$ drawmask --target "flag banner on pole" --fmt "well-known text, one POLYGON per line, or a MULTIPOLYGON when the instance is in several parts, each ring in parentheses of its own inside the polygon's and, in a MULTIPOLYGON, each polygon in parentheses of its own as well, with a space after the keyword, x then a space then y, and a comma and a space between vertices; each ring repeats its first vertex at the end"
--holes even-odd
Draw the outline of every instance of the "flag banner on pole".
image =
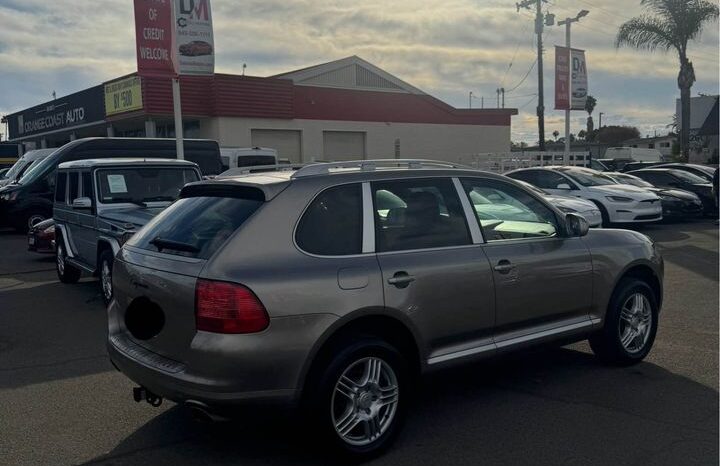
POLYGON ((196 75, 212 75, 214 71, 214 55, 215 57, 213 30, 210 0, 174 0, 174 6, 176 39, 175 48, 175 57, 179 74, 196 75))
POLYGON ((570 110, 584 110, 588 93, 588 84, 587 67, 584 50, 570 49, 571 74, 571 83, 570 106, 570 110))
POLYGON ((139 76, 166 77, 171 77, 176 75, 173 59, 173 38, 174 32, 171 0, 134 0, 134 6, 136 37, 137 68, 139 76))
POLYGON ((570 110, 570 50, 565 47, 555 46, 555 110, 570 110))

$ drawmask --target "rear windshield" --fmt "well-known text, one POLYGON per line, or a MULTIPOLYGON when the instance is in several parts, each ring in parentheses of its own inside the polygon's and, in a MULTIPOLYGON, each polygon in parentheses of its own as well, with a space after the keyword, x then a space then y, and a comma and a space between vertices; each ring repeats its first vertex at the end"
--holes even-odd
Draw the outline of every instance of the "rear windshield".
POLYGON ((258 209, 263 202, 259 200, 233 197, 217 197, 202 196, 182 198, 158 215, 129 241, 128 245, 148 250, 196 258, 208 259, 227 239, 237 229, 258 209))

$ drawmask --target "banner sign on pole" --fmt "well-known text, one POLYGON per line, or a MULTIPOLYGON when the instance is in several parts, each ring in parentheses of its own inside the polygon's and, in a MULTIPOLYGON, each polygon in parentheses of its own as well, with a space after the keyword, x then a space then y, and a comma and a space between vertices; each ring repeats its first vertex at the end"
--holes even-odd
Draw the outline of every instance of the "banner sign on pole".
POLYGON ((134 5, 136 36, 137 69, 140 76, 171 77, 176 75, 173 57, 173 30, 172 0, 134 0, 134 5))
POLYGON ((212 75, 214 71, 214 58, 215 54, 210 0, 173 0, 175 12, 175 30, 176 38, 175 49, 179 74, 200 75, 212 75))
POLYGON ((570 110, 584 110, 588 92, 587 68, 584 50, 570 49, 571 73, 571 87, 570 110))
POLYGON ((569 48, 556 46, 555 49, 555 110, 566 110, 570 109, 570 79, 569 48))
POLYGON ((587 66, 584 51, 576 49, 555 46, 555 109, 560 110, 584 110, 588 92, 587 66))

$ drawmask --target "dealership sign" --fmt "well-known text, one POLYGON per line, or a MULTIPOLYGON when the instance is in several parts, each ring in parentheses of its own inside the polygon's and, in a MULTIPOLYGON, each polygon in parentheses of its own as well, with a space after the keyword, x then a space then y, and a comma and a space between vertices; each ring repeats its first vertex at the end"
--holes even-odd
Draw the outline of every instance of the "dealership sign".
POLYGON ((105 115, 108 116, 131 111, 139 110, 143 109, 141 79, 138 75, 131 77, 107 83, 104 85, 105 105, 105 115))
POLYGON ((555 109, 562 110, 584 110, 588 92, 588 87, 587 66, 584 51, 581 50, 555 46, 555 109))
POLYGON ((135 25, 136 29, 136 49, 138 74, 141 76, 172 77, 176 75, 176 69, 173 56, 174 29, 173 25, 172 0, 134 0, 135 25))
POLYGON ((178 69, 178 74, 205 75, 212 75, 214 71, 214 58, 215 54, 210 0, 174 0, 175 28, 175 50, 178 69))
POLYGON ((8 115, 7 119, 9 128, 9 138, 13 139, 37 135, 58 130, 70 129, 104 121, 104 114, 102 93, 103 89, 101 85, 86 90, 36 106, 19 113, 8 115))

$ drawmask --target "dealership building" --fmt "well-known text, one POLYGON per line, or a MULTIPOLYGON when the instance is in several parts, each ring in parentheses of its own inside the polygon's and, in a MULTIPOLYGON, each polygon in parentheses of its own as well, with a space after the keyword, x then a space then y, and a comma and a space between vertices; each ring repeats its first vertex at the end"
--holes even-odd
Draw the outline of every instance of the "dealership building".
MULTIPOLYGON (((184 134, 185 138, 205 138, 217 140, 221 147, 269 147, 277 149, 279 156, 294 162, 372 158, 429 158, 470 163, 474 154, 510 151, 511 116, 517 114, 517 109, 459 109, 451 106, 358 57, 355 56, 270 77, 257 77, 223 74, 208 76, 183 76, 180 81, 184 134)), ((142 77, 133 74, 5 116, 10 140, 24 143, 26 149, 60 146, 74 139, 95 136, 134 137, 174 137, 172 89, 170 79, 142 77)))

